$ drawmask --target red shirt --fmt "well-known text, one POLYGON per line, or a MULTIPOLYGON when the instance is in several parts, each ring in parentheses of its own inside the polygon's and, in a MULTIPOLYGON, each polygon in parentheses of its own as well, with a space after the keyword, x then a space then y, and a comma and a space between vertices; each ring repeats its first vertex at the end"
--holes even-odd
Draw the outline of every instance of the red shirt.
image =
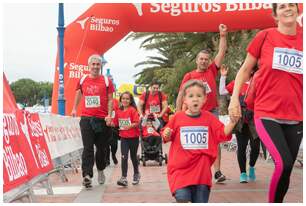
POLYGON ((137 111, 134 107, 130 106, 125 110, 118 109, 116 112, 115 117, 113 121, 114 121, 115 126, 119 126, 119 136, 122 138, 134 138, 139 136, 139 129, 138 127, 129 129, 130 130, 121 130, 122 126, 126 125, 127 126, 132 124, 133 123, 139 123, 139 115, 137 111))
POLYGON ((212 177, 211 171, 211 167, 215 160, 218 152, 218 144, 223 141, 229 141, 232 136, 225 136, 224 131, 224 125, 212 114, 206 111, 202 111, 200 117, 191 117, 185 114, 185 112, 177 112, 165 127, 172 129, 171 141, 172 141, 169 152, 169 158, 167 167, 168 181, 170 189, 172 194, 178 189, 191 185, 205 184, 211 187, 212 183, 211 181, 212 177))
POLYGON ((96 78, 91 78, 90 76, 86 76, 82 83, 79 81, 76 87, 76 91, 80 89, 82 93, 81 106, 81 116, 87 116, 91 117, 92 116, 101 118, 105 118, 108 114, 108 99, 106 90, 109 94, 114 92, 114 87, 111 80, 109 78, 109 85, 107 90, 106 86, 104 76, 100 76, 96 78))
MULTIPOLYGON (((229 93, 230 94, 234 93, 233 92, 235 82, 233 79, 227 86, 226 84, 226 89, 229 93)), ((247 83, 244 83, 239 95, 242 96, 246 95, 246 93, 248 89, 249 86, 249 82, 245 82, 247 83)))
POLYGON ((248 46, 247 51, 253 56, 259 59, 259 69, 256 73, 255 88, 255 93, 254 114, 255 118, 268 117, 278 119, 301 121, 303 120, 303 97, 302 93, 303 77, 302 71, 303 53, 303 36, 302 31, 298 32, 297 35, 286 35, 282 34, 275 28, 269 28, 258 33, 248 46), (262 48, 260 47, 263 40, 262 48), (264 35, 268 32, 266 36, 264 35))
POLYGON ((189 80, 194 79, 203 81, 207 86, 206 92, 207 94, 207 100, 205 104, 203 105, 202 110, 206 110, 209 111, 217 107, 218 106, 217 99, 216 79, 218 71, 218 69, 215 63, 214 62, 209 65, 209 67, 203 72, 198 72, 195 70, 190 72, 186 74, 185 75, 180 86, 180 91, 183 87, 184 83, 185 83, 189 80))
POLYGON ((144 126, 142 130, 142 137, 145 138, 151 136, 153 136, 160 137, 160 135, 155 129, 153 126, 147 127, 148 126, 144 126))
MULTIPOLYGON (((151 91, 148 96, 148 97, 145 107, 145 111, 149 111, 149 113, 154 113, 159 114, 162 110, 162 108, 160 108, 160 105, 162 105, 162 102, 166 101, 167 101, 167 96, 161 92, 161 99, 162 101, 160 104, 159 97, 158 93, 155 93, 153 96, 151 91)), ((144 102, 145 100, 146 92, 143 92, 141 96, 138 98, 144 102)))

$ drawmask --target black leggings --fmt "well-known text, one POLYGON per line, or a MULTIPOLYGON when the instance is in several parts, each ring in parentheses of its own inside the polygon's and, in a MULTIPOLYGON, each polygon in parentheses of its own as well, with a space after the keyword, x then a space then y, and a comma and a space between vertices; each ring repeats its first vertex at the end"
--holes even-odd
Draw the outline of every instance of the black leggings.
POLYGON ((254 167, 259 155, 260 145, 260 139, 257 137, 253 137, 250 131, 248 124, 243 124, 243 128, 242 126, 241 132, 237 131, 236 134, 238 148, 237 153, 237 157, 239 165, 240 171, 241 173, 246 172, 246 150, 249 140, 250 140, 251 151, 250 154, 250 159, 249 163, 250 167, 254 167))
POLYGON ((284 197, 288 189, 290 181, 290 177, 292 169, 298 153, 300 145, 303 135, 303 123, 301 122, 295 125, 281 124, 271 120, 255 119, 255 123, 258 134, 261 139, 274 160, 275 167, 274 172, 271 179, 269 191, 269 202, 274 202, 278 203, 283 202, 284 197))
POLYGON ((110 141, 109 140, 109 144, 106 148, 106 162, 109 163, 110 163, 110 154, 111 152, 112 156, 115 156, 118 148, 118 129, 116 128, 112 128, 112 137, 110 141))
POLYGON ((130 149, 130 155, 132 162, 134 170, 134 174, 135 174, 139 173, 137 157, 137 152, 139 144, 139 139, 138 137, 132 138, 122 138, 121 136, 121 163, 122 175, 123 177, 127 177, 128 165, 128 154, 130 149))

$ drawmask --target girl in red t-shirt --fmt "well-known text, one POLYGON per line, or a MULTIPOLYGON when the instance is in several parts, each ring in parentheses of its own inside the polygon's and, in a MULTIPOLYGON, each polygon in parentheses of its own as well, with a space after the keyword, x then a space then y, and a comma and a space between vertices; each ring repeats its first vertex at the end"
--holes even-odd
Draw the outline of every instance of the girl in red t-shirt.
POLYGON ((277 24, 277 28, 272 28, 261 31, 256 35, 247 48, 248 53, 246 58, 236 77, 234 89, 229 108, 230 119, 235 119, 240 118, 241 114, 239 99, 239 94, 244 83, 250 76, 253 68, 259 59, 259 69, 256 73, 254 111, 254 116, 257 133, 273 158, 275 165, 275 170, 271 179, 269 194, 269 202, 282 202, 288 189, 289 185, 291 172, 298 153, 303 134, 303 97, 302 93, 303 77, 303 32, 297 22, 299 12, 298 3, 272 3, 273 16, 277 24))
POLYGON ((218 143, 225 141, 229 141, 231 138, 231 132, 236 123, 232 122, 225 126, 212 114, 209 112, 201 110, 201 109, 207 98, 205 88, 206 88, 202 81, 196 80, 190 80, 183 86, 183 98, 187 108, 186 112, 181 111, 176 113, 165 127, 162 134, 163 139, 165 142, 172 141, 169 152, 169 159, 167 169, 168 181, 171 192, 175 197, 177 202, 190 202, 201 203, 208 202, 209 195, 212 184, 212 179, 211 168, 216 158, 218 150, 218 143))
POLYGON ((119 126, 119 135, 121 139, 121 164, 122 176, 117 182, 118 185, 123 186, 127 186, 128 184, 127 178, 128 164, 128 156, 129 150, 134 170, 134 174, 132 184, 135 185, 139 183, 140 177, 137 158, 137 153, 139 142, 139 131, 138 127, 139 123, 139 116, 137 111, 135 102, 133 96, 130 92, 125 92, 121 94, 119 99, 120 105, 119 109, 116 112, 113 123, 113 126, 119 126))

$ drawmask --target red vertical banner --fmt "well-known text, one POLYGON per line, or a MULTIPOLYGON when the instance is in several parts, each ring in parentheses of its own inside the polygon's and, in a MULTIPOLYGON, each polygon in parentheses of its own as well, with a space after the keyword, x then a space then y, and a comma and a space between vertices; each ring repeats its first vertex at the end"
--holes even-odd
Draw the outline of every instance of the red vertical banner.
POLYGON ((38 169, 41 173, 45 173, 49 171, 54 168, 53 167, 52 162, 50 154, 45 138, 44 134, 39 117, 40 116, 36 113, 23 112, 23 119, 19 119, 20 123, 20 124, 23 128, 22 129, 26 137, 31 150, 32 155, 36 165, 38 169))
POLYGON ((29 170, 27 162, 27 158, 25 154, 21 151, 21 146, 26 147, 26 145, 20 145, 19 143, 21 132, 17 120, 16 113, 4 113, 3 116, 3 191, 5 192, 22 184, 29 179, 29 170))

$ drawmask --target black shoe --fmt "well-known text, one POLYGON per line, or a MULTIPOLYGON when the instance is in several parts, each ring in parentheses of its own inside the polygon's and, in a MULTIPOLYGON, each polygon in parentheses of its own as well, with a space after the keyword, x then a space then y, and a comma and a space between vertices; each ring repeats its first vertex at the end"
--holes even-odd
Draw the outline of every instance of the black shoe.
POLYGON ((117 161, 116 155, 112 155, 112 158, 115 165, 119 164, 118 163, 118 159, 117 161))
POLYGON ((83 183, 82 183, 85 188, 87 189, 92 188, 92 181, 89 175, 86 175, 83 179, 83 183))
POLYGON ((221 183, 225 181, 226 179, 226 177, 220 172, 222 171, 217 171, 214 176, 215 182, 217 183, 221 183))
POLYGON ((140 173, 136 173, 135 175, 134 173, 132 184, 135 185, 139 184, 140 178, 140 176, 141 178, 140 173))

